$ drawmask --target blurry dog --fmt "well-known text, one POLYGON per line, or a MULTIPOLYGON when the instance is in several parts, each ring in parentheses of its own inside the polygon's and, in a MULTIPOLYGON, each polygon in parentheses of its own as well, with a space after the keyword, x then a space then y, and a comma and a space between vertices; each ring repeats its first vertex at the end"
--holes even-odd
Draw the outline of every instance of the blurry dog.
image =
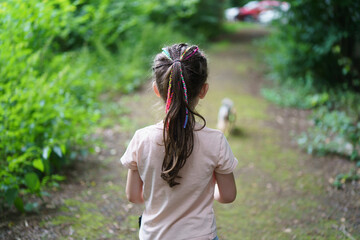
POLYGON ((218 117, 217 128, 223 132, 226 135, 230 134, 235 123, 236 117, 236 112, 235 110, 233 101, 227 98, 226 98, 222 100, 222 104, 220 108, 218 113, 218 117))

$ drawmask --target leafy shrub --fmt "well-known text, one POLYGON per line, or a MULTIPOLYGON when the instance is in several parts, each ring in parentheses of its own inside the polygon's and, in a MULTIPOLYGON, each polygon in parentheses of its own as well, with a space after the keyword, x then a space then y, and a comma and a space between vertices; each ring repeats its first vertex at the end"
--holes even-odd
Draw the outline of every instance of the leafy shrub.
POLYGON ((265 88, 261 89, 261 94, 267 99, 279 105, 286 107, 294 107, 304 109, 308 109, 320 106, 327 102, 329 98, 329 94, 327 92, 319 93, 314 92, 313 89, 304 87, 296 88, 293 87, 289 84, 284 84, 280 86, 274 86, 271 88, 265 88))
MULTIPOLYGON (((80 146, 85 144, 85 139, 92 124, 98 119, 98 115, 93 107, 95 98, 91 91, 87 91, 87 87, 84 82, 76 78, 76 72, 72 71, 69 62, 71 54, 57 55, 52 54, 52 44, 56 36, 66 36, 66 24, 76 7, 65 1, 40 2, 32 1, 9 1, 1 4, 0 17, 0 27, 5 30, 0 32, 1 51, 0 60, 1 69, 0 92, 0 121, 1 131, 0 140, 1 164, 0 177, 0 201, 10 206, 14 203, 19 210, 24 211, 22 196, 28 194, 43 195, 42 186, 62 178, 54 174, 69 162, 71 152, 70 148, 75 142, 80 146)), ((27 210, 31 210, 31 204, 25 206, 27 210)))
POLYGON ((228 0, 227 3, 228 7, 241 7, 247 3, 251 1, 249 0, 228 0))
POLYGON ((279 20, 278 27, 268 42, 271 46, 271 52, 268 56, 268 62, 272 70, 278 77, 279 81, 284 82, 292 82, 299 85, 305 85, 310 77, 311 78, 313 87, 321 91, 333 88, 339 88, 354 91, 360 91, 360 86, 359 75, 360 71, 359 66, 360 56, 358 48, 360 41, 360 31, 358 27, 360 23, 360 13, 354 9, 360 9, 360 2, 348 0, 317 1, 305 0, 292 0, 290 10, 286 16, 287 20, 287 24, 283 24, 279 20))
POLYGON ((359 159, 360 147, 360 105, 359 107, 360 95, 349 93, 345 93, 337 95, 333 95, 332 100, 325 103, 327 104, 315 110, 312 116, 314 126, 305 134, 299 139, 299 144, 307 148, 308 152, 311 153, 315 151, 319 153, 325 153, 330 152, 348 156, 353 160, 359 159))
POLYGON ((198 41, 203 41, 218 34, 222 27, 224 3, 223 1, 193 0, 176 1, 170 0, 165 0, 163 1, 158 1, 150 15, 151 21, 160 24, 164 22, 170 22, 171 26, 191 38, 196 37, 198 41))
POLYGON ((344 174, 338 174, 333 182, 333 186, 337 188, 342 188, 346 182, 356 181, 360 180, 360 175, 358 174, 357 173, 355 169, 351 169, 348 173, 344 174))
MULTIPOLYGON (((275 29, 264 45, 266 52, 266 61, 269 67, 270 75, 274 88, 262 90, 262 94, 268 99, 283 106, 287 106, 314 109, 312 116, 313 126, 299 138, 298 143, 311 153, 315 152, 321 154, 334 153, 343 155, 353 160, 359 160, 360 146, 360 110, 359 106, 360 78, 360 27, 360 13, 354 9, 360 9, 360 1, 342 0, 316 1, 306 0, 292 0, 290 11, 286 14, 287 22, 281 21, 275 24, 275 29)), ((359 179, 353 174, 344 174, 337 178, 335 186, 341 184, 348 179, 359 179)))

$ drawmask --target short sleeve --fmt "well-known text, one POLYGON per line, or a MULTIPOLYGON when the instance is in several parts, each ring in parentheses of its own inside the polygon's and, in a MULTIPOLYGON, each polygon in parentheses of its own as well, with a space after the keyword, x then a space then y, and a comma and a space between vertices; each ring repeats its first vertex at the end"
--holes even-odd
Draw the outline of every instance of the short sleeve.
POLYGON ((133 137, 128 146, 124 154, 121 158, 120 160, 123 165, 128 168, 132 170, 137 170, 138 168, 137 166, 139 154, 138 153, 139 145, 138 136, 137 132, 136 132, 133 137))
POLYGON ((233 154, 233 153, 228 142, 223 134, 222 133, 220 142, 219 159, 218 163, 215 169, 215 172, 221 174, 228 174, 232 172, 236 167, 238 163, 238 161, 233 154))

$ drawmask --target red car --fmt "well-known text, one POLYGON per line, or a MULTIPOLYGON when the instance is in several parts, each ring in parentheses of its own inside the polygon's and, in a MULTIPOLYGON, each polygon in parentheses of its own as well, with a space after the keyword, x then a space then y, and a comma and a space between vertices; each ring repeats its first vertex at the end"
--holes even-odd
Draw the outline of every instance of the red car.
POLYGON ((239 8, 239 13, 237 17, 238 20, 245 21, 258 21, 258 17, 259 15, 262 11, 278 7, 283 3, 279 1, 271 1, 265 0, 263 1, 251 1, 244 5, 243 7, 239 8))

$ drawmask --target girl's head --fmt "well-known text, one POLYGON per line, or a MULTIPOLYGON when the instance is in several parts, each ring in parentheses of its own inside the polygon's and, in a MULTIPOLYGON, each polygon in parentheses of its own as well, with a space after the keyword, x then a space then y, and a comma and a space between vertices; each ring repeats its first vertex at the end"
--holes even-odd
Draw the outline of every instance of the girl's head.
POLYGON ((203 119, 205 127, 205 119, 195 111, 195 107, 199 99, 205 97, 208 87, 206 81, 208 76, 207 61, 205 57, 197 46, 190 46, 186 44, 176 44, 169 47, 165 47, 162 52, 156 55, 153 68, 155 80, 154 87, 155 92, 163 99, 166 104, 166 115, 164 121, 164 127, 163 136, 165 148, 165 155, 162 167, 162 172, 161 177, 168 182, 170 187, 177 185, 176 178, 181 178, 178 175, 179 171, 184 165, 187 159, 192 152, 194 143, 193 133, 195 125, 195 115, 203 119))

